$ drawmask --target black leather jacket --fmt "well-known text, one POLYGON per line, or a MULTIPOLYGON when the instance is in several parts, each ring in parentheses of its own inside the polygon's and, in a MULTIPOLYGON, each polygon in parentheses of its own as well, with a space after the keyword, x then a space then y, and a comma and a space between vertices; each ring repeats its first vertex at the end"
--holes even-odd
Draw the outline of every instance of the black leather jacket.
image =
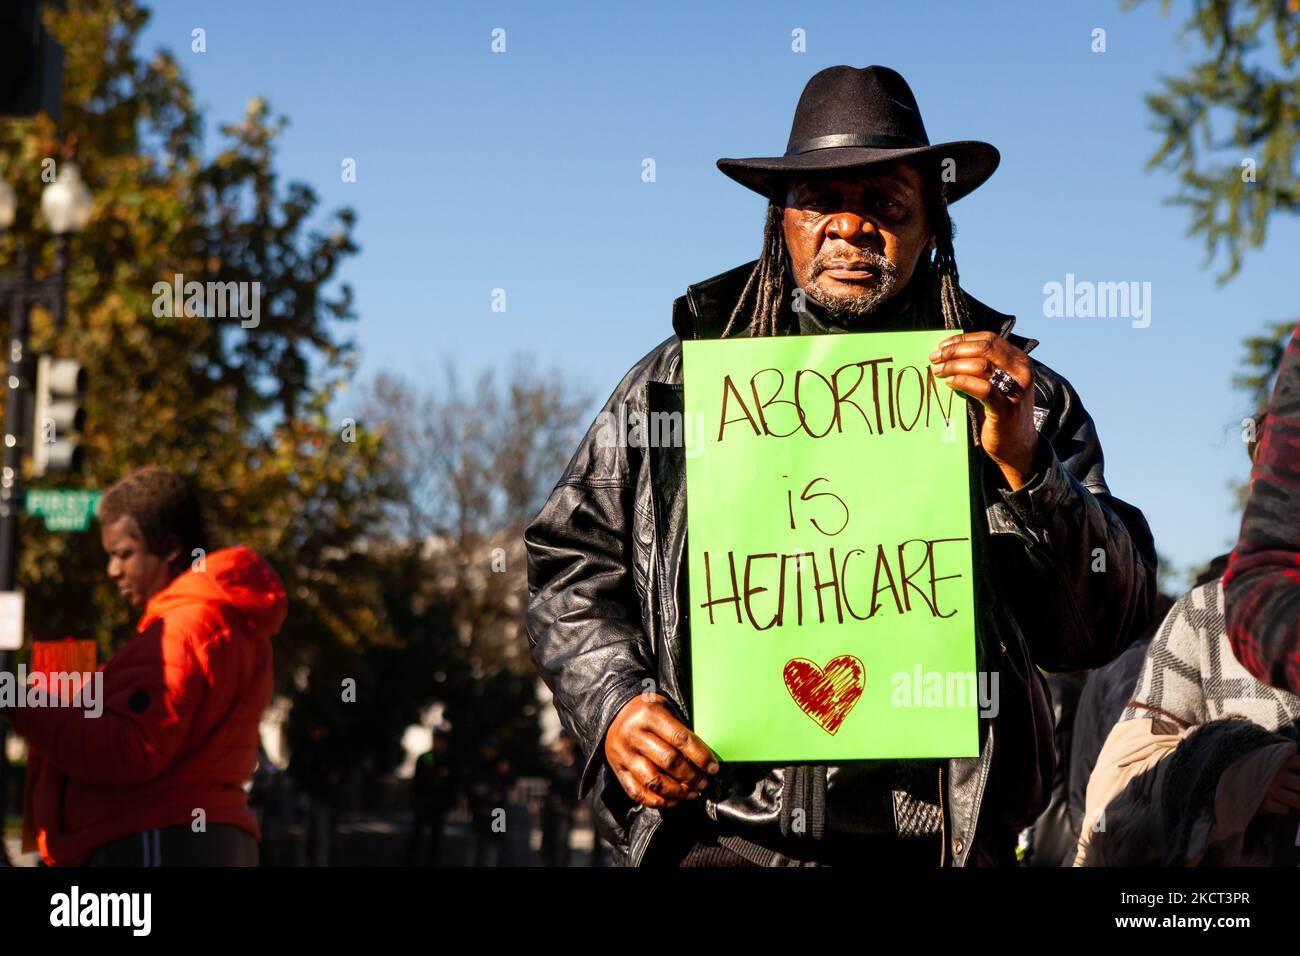
MULTIPOLYGON (((604 760, 604 737, 613 718, 629 700, 650 687, 669 698, 689 724, 690 714, 685 556, 685 456, 683 447, 638 447, 619 440, 631 414, 681 411, 681 339, 719 337, 755 262, 751 262, 689 287, 673 304, 674 335, 656 347, 625 375, 592 425, 541 511, 526 529, 530 595, 526 624, 535 663, 549 688, 564 727, 580 741, 586 756, 579 796, 592 792, 598 828, 614 847, 616 863, 638 865, 663 825, 702 811, 734 832, 767 833, 781 811, 784 788, 779 770, 764 768, 757 774, 725 767, 704 798, 662 812, 632 804, 604 760)), ((980 756, 940 761, 944 864, 1008 862, 1017 830, 1029 825, 1046 804, 1056 764, 1050 698, 1038 667, 1051 671, 1096 667, 1118 654, 1150 621, 1155 591, 1155 550, 1142 513, 1110 495, 1104 480, 1102 452, 1092 421, 1069 382, 1035 361, 1035 424, 1040 434, 1038 469, 1028 485, 1012 493, 987 457, 972 453, 973 486, 981 489, 972 504, 977 593, 979 670, 999 673, 999 712, 980 719, 980 756)), ((1015 320, 966 297, 976 328, 994 330, 1027 352, 1038 343, 1009 334, 1015 320)))

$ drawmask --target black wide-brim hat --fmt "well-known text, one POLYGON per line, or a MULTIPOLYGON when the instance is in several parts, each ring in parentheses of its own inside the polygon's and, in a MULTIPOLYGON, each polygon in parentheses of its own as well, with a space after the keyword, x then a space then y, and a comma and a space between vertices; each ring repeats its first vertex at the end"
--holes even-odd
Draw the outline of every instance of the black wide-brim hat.
POLYGON ((899 72, 878 65, 861 68, 834 66, 820 71, 809 80, 798 103, 784 156, 717 160, 717 167, 727 176, 782 206, 791 176, 861 168, 907 159, 931 163, 937 168, 951 171, 945 182, 948 203, 955 202, 985 182, 997 168, 1001 156, 995 147, 983 141, 965 140, 931 145, 912 91, 899 72), (940 166, 945 159, 953 160, 949 167, 940 166))

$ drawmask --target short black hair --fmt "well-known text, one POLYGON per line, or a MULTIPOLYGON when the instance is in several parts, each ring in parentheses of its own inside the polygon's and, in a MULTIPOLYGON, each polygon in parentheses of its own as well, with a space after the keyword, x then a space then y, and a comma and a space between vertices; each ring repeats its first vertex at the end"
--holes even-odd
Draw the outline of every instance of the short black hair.
POLYGON ((98 506, 98 519, 103 527, 127 517, 133 518, 140 531, 146 548, 160 558, 173 548, 180 548, 183 562, 188 563, 195 549, 207 550, 207 539, 201 506, 192 486, 180 474, 155 466, 146 466, 119 480, 104 493, 98 506))

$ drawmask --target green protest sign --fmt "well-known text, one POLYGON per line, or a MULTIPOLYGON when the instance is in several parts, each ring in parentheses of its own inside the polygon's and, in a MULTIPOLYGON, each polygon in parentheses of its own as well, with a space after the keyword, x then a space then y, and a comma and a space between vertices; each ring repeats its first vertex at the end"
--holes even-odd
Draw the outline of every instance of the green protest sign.
POLYGON ((781 762, 976 756, 978 751, 974 612, 965 400, 931 374, 928 354, 949 332, 921 331, 683 342, 684 410, 704 437, 686 462, 693 729, 723 760, 781 762))

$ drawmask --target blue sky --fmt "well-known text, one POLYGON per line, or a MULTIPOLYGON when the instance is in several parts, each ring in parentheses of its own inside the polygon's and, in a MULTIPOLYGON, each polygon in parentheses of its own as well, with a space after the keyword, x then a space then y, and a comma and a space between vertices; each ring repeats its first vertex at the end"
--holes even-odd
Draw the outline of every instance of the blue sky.
POLYGON ((1172 175, 1143 168, 1156 143, 1142 98, 1198 52, 1176 40, 1188 3, 1121 10, 1117 0, 1066 5, 1040 2, 547 4, 404 2, 222 3, 170 0, 156 9, 143 46, 175 51, 209 117, 209 146, 219 122, 239 118, 249 97, 260 94, 290 119, 278 163, 283 176, 311 182, 327 210, 348 204, 357 211, 360 252, 343 273, 356 290, 364 377, 384 369, 424 379, 449 362, 464 373, 507 366, 518 355, 603 399, 630 365, 670 333, 670 304, 685 286, 757 256, 765 202, 716 171, 716 158, 783 153, 795 104, 808 77, 826 66, 883 64, 901 71, 916 93, 932 141, 984 138, 1000 148, 1003 163, 990 182, 954 207, 962 284, 984 303, 1019 317, 1017 331, 1042 340, 1034 356, 1072 380, 1098 425, 1112 491, 1145 510, 1162 553, 1180 567, 1198 564, 1231 546, 1240 520, 1227 485, 1249 474, 1239 423, 1250 407, 1230 385, 1244 335, 1297 314, 1292 282, 1300 223, 1279 221, 1236 279, 1219 289, 1199 239, 1187 238, 1188 213, 1164 202, 1176 189, 1172 175), (1042 286, 1069 273, 1080 280, 1151 282, 1151 325, 1138 329, 1127 319, 1046 318, 1042 286), (1091 30, 1107 30, 1107 52, 1091 52, 1091 30), (340 180, 344 157, 357 160, 357 183, 340 180), (206 30, 207 53, 189 49, 194 27, 206 30), (791 52, 791 30, 805 30, 807 53, 791 52), (492 289, 506 289, 507 312, 492 312, 492 289), (505 29, 506 53, 491 53, 492 30, 505 29), (656 160, 656 182, 640 179, 646 157, 656 160))

